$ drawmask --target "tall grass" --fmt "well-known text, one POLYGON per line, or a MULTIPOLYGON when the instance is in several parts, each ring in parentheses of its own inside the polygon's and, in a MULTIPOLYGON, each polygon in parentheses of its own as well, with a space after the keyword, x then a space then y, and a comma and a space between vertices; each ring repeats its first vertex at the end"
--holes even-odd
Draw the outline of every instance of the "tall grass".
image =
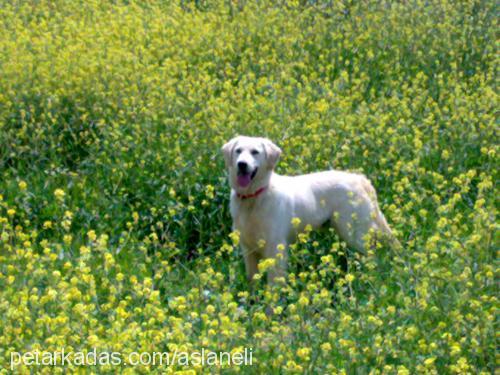
MULTIPOLYGON (((219 349, 254 348, 255 365, 238 370, 247 373, 491 373, 495 367, 496 255, 497 105, 496 77, 497 63, 495 2, 489 1, 238 2, 216 1, 39 1, 4 1, 0 7, 0 311, 0 363, 8 367, 9 352, 66 347, 123 351, 193 349, 203 346, 219 349), (332 234, 306 233, 290 250, 290 273, 286 282, 273 290, 262 285, 252 304, 227 209, 229 189, 218 148, 234 134, 263 135, 273 139, 284 151, 277 171, 290 175, 331 168, 361 171, 371 179, 377 189, 382 208, 405 248, 400 254, 382 248, 363 256, 351 252, 332 234), (263 314, 268 305, 275 309, 272 317, 263 314)), ((120 368, 124 372, 162 372, 168 369, 153 367, 120 368)), ((196 368, 196 372, 233 372, 238 368, 196 368)), ((117 369, 104 366, 97 371, 114 373, 117 369)), ((65 369, 37 368, 48 373, 65 369)))

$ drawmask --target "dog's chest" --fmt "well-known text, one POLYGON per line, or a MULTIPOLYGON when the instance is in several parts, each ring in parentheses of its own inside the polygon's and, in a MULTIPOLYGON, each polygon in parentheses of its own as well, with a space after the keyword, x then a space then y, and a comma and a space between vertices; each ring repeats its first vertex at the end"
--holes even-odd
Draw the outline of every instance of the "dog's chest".
POLYGON ((259 206, 253 205, 238 204, 234 207, 233 214, 234 227, 240 232, 240 240, 245 246, 252 247, 258 247, 261 240, 268 241, 269 229, 269 222, 268 218, 269 214, 266 210, 259 206))

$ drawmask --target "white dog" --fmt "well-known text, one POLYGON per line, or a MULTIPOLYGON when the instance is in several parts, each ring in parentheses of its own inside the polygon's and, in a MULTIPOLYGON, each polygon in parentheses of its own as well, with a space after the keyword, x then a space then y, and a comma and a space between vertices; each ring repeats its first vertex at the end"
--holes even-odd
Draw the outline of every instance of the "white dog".
POLYGON ((333 170, 297 176, 282 176, 273 172, 275 166, 281 153, 281 149, 269 140, 264 138, 237 136, 222 147, 231 187, 230 209, 233 220, 233 229, 238 230, 248 278, 250 282, 258 269, 258 262, 264 258, 276 258, 277 264, 268 271, 268 281, 272 282, 275 277, 284 275, 286 271, 287 255, 282 249, 292 242, 300 231, 309 224, 314 228, 330 223, 347 245, 359 251, 365 251, 367 233, 382 234, 396 242, 377 203, 375 190, 364 175, 333 170))

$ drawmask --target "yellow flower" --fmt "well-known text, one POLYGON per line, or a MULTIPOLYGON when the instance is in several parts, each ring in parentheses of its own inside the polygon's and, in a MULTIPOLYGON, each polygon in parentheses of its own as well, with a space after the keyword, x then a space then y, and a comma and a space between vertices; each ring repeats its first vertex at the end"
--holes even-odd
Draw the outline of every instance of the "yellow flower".
POLYGON ((310 349, 312 348, 304 347, 303 348, 299 348, 297 351, 297 356, 303 360, 308 361, 312 350, 310 349))
POLYGON ((436 359, 436 357, 430 357, 424 360, 424 365, 427 367, 431 367, 434 363, 436 359))
POLYGON ((56 189, 54 192, 54 196, 55 196, 57 200, 62 201, 64 199, 65 195, 65 194, 64 190, 60 189, 56 189))
POLYGON ((283 312, 283 307, 281 306, 277 306, 276 308, 275 306, 273 310, 274 314, 279 315, 283 312))
POLYGON ((275 266, 276 262, 276 259, 272 258, 268 258, 259 262, 258 267, 258 269, 260 273, 264 273, 266 271, 270 268, 275 266))
POLYGON ((22 191, 26 190, 27 188, 27 183, 25 181, 21 180, 18 184, 19 189, 22 191))
POLYGON ((97 237, 95 231, 93 230, 89 230, 87 234, 88 239, 93 242, 94 241, 95 241, 97 237))
POLYGON ((64 235, 63 240, 66 245, 67 245, 71 244, 73 238, 72 235, 68 234, 66 235, 64 235))
POLYGON ((229 238, 230 237, 232 241, 234 246, 238 246, 239 245, 240 237, 240 232, 236 230, 229 234, 229 238))
POLYGON ((327 352, 327 353, 331 351, 332 349, 332 347, 330 343, 326 342, 326 343, 321 344, 321 347, 322 351, 327 352))
POLYGON ((85 246, 81 246, 80 249, 80 254, 82 255, 86 255, 90 254, 90 250, 89 248, 85 246))
POLYGON ((451 356, 455 356, 461 353, 461 348, 459 344, 457 343, 456 343, 451 346, 451 353, 450 351, 451 356))
POLYGON ((298 301, 299 306, 307 307, 310 303, 310 301, 308 297, 304 294, 302 294, 298 301))

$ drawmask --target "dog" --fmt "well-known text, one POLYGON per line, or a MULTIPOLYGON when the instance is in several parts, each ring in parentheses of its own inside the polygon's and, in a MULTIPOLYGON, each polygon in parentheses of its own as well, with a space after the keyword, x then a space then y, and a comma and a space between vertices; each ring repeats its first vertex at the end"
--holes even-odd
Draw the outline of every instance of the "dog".
POLYGON ((280 148, 267 138, 237 136, 222 146, 222 150, 231 188, 230 203, 230 210, 233 221, 233 229, 240 232, 240 245, 243 255, 248 280, 251 282, 258 271, 258 261, 268 258, 275 258, 275 265, 267 271, 268 283, 273 283, 277 277, 285 276, 287 267, 287 253, 286 248, 307 225, 318 228, 326 223, 331 225, 346 244, 357 251, 364 252, 369 245, 367 242, 373 233, 377 238, 387 237, 392 242, 397 242, 390 229, 384 216, 379 208, 375 190, 369 180, 362 174, 333 170, 295 176, 285 176, 275 173, 274 169, 282 152, 280 148))

